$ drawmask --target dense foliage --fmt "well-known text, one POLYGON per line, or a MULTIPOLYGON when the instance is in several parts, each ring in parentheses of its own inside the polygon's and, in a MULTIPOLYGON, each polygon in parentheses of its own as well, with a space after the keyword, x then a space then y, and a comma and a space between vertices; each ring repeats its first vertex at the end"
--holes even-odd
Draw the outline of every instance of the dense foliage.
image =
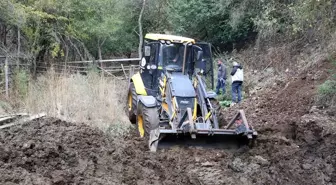
MULTIPOLYGON (((51 61, 78 60, 93 58, 97 59, 115 56, 129 56, 137 51, 138 39, 138 19, 141 8, 142 0, 28 0, 1 0, 0 7, 0 55, 18 55, 25 57, 34 62, 46 60, 51 61)), ((292 1, 282 0, 156 0, 147 0, 142 22, 144 33, 153 32, 179 34, 210 42, 215 46, 221 49, 231 49, 245 45, 249 41, 255 41, 255 39, 266 41, 275 41, 277 37, 283 40, 303 39, 310 41, 327 37, 334 32, 336 20, 336 2, 332 0, 296 0, 292 1)))

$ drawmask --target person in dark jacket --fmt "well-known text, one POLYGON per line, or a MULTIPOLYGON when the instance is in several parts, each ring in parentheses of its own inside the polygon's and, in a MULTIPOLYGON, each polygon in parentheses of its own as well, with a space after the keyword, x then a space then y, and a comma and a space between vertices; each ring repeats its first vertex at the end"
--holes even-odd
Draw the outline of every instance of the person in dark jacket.
POLYGON ((244 78, 243 74, 243 70, 242 66, 237 63, 238 62, 233 62, 233 67, 231 72, 232 80, 232 102, 235 103, 239 103, 241 101, 242 97, 242 86, 244 78), (238 97, 238 101, 237 99, 238 97))
POLYGON ((218 72, 217 79, 216 94, 220 94, 220 90, 222 87, 223 93, 224 95, 226 92, 225 87, 226 77, 227 79, 226 71, 226 67, 221 60, 218 60, 217 65, 218 63, 218 72))

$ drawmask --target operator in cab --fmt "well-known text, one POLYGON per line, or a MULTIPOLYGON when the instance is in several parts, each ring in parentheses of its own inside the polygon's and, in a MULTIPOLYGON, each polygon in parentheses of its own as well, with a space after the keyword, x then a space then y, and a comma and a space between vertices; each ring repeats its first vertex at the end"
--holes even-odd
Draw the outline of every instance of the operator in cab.
POLYGON ((177 67, 182 67, 183 63, 184 51, 184 46, 182 45, 172 45, 170 46, 166 46, 168 47, 164 48, 163 54, 164 66, 173 65, 177 67))

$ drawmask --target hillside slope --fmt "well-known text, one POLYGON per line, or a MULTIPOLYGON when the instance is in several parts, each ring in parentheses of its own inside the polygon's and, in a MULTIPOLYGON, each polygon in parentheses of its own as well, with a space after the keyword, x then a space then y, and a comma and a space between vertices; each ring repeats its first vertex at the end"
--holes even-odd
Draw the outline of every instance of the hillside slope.
POLYGON ((13 127, 7 130, 0 130, 0 162, 1 184, 135 184, 139 185, 152 184, 292 184, 336 184, 335 170, 336 164, 336 134, 332 126, 335 122, 335 116, 325 111, 317 109, 313 104, 317 86, 327 78, 331 64, 326 61, 321 61, 296 75, 290 77, 285 81, 274 84, 273 88, 261 91, 255 96, 245 100, 242 104, 223 111, 227 120, 238 108, 244 108, 248 119, 256 128, 260 135, 254 149, 242 148, 238 150, 225 150, 194 148, 181 148, 177 147, 162 150, 155 154, 149 153, 143 140, 132 134, 124 139, 112 138, 99 130, 82 124, 68 123, 57 119, 49 118, 31 122, 19 127, 13 127))

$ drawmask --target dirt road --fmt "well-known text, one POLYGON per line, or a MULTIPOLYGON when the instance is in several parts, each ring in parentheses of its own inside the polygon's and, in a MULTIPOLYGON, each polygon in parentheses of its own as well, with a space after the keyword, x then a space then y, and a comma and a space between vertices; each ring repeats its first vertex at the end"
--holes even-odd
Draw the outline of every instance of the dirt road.
POLYGON ((0 131, 0 184, 135 184, 139 185, 156 184, 196 184, 200 185, 207 184, 320 184, 330 185, 336 183, 336 132, 331 129, 334 117, 325 111, 312 108, 316 85, 322 82, 326 78, 322 75, 318 78, 308 70, 298 76, 255 97, 249 99, 239 106, 222 112, 226 115, 232 115, 235 110, 241 107, 245 108, 248 118, 256 127, 259 137, 255 147, 251 149, 243 148, 236 150, 222 150, 195 148, 181 148, 177 147, 160 151, 155 154, 149 153, 144 142, 133 134, 125 138, 112 138, 101 131, 86 125, 63 122, 57 119, 49 118, 33 121, 20 127, 13 127, 9 129, 0 131))

